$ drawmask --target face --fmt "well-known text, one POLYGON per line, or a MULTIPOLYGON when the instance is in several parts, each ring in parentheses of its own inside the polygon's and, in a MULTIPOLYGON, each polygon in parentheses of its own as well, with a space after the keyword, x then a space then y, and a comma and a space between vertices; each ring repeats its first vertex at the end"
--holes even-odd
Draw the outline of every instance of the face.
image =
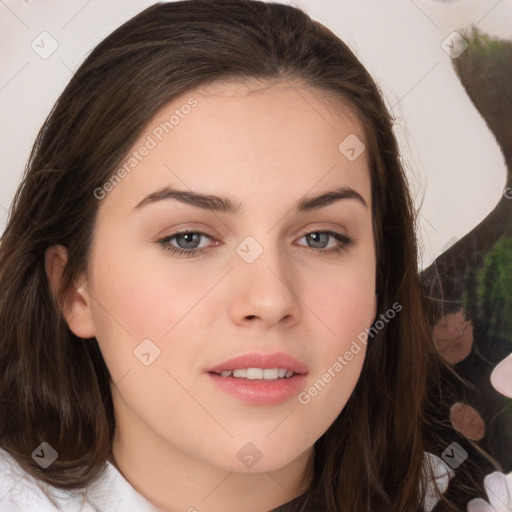
POLYGON ((136 437, 145 450, 179 454, 231 471, 270 471, 284 466, 308 451, 341 412, 359 379, 366 348, 357 338, 375 319, 375 256, 372 228, 369 151, 361 151, 364 135, 361 125, 327 102, 318 90, 281 83, 268 85, 247 82, 237 84, 217 83, 183 95, 161 110, 134 146, 114 177, 95 193, 100 201, 91 258, 82 282, 83 307, 69 323, 76 332, 96 337, 113 379, 112 390, 120 435, 136 437), (335 191, 338 195, 313 201, 315 197, 335 191))

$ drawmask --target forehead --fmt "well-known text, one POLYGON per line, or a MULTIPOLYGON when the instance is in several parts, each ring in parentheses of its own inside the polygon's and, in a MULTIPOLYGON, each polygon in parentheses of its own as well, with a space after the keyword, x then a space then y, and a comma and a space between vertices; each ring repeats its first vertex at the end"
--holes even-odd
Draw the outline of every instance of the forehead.
POLYGON ((162 186, 169 186, 215 194, 230 192, 241 201, 262 202, 267 198, 275 201, 278 190, 283 201, 335 186, 344 185, 356 188, 370 205, 369 158, 363 126, 347 105, 335 101, 320 90, 297 83, 288 82, 265 82, 253 80, 241 82, 216 82, 181 95, 169 103, 156 114, 119 167, 124 169, 123 178, 107 196, 108 207, 120 206, 124 209, 137 204, 143 196, 162 186))

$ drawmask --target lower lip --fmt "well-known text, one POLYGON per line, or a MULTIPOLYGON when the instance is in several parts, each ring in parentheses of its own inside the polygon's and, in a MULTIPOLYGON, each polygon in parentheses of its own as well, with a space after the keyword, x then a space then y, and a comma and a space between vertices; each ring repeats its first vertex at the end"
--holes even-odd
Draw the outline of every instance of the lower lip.
POLYGON ((289 378, 265 381, 257 379, 253 380, 241 378, 229 377, 222 377, 215 373, 208 373, 208 375, 216 386, 221 390, 230 395, 244 402, 255 405, 276 405, 287 401, 298 394, 304 386, 306 379, 306 374, 297 374, 289 378))

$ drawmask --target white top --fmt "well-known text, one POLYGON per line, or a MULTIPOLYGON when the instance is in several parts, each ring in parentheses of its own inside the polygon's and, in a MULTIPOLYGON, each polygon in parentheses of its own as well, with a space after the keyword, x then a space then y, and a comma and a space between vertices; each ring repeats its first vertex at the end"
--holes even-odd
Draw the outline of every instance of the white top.
MULTIPOLYGON (((135 490, 132 486, 109 461, 105 470, 97 481, 86 490, 64 491, 43 483, 26 473, 8 453, 0 448, 0 512, 54 512, 58 511, 73 512, 161 512, 135 490), (53 497, 53 501, 43 492, 43 488, 53 497)), ((506 512, 512 510, 512 473, 507 476, 498 473, 486 476, 485 484, 492 503, 506 508, 472 508, 470 503, 467 511, 475 510, 492 511, 497 510, 506 512), (490 487, 488 483, 492 485, 492 493, 490 487)), ((426 452, 426 458, 433 466, 440 491, 445 492, 454 472, 441 458, 426 452)), ((437 501, 433 488, 429 488, 423 507, 424 512, 431 512, 437 501)), ((473 506, 487 505, 481 501, 473 506)))
POLYGON ((84 492, 83 490, 65 491, 48 485, 26 473, 8 453, 0 448, 0 512, 53 512, 57 511, 74 512, 160 512, 134 489, 131 485, 111 463, 107 462, 107 466, 101 477, 84 492), (43 492, 42 488, 54 497, 54 502, 43 492))

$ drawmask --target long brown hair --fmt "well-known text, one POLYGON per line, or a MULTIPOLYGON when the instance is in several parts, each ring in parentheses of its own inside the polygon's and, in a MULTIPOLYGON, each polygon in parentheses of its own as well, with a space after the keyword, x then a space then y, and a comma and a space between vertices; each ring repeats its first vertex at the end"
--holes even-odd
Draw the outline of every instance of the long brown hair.
MULTIPOLYGON (((80 339, 70 331, 61 313, 64 294, 87 265, 99 202, 93 193, 112 176, 152 117, 176 96, 217 80, 257 79, 301 83, 349 108, 364 125, 371 163, 373 217, 377 262, 378 318, 396 302, 403 307, 399 314, 369 339, 365 362, 357 386, 341 414, 315 445, 312 487, 293 504, 294 510, 312 510, 313 496, 321 511, 416 511, 432 475, 424 471, 424 451, 440 454, 449 443, 436 432, 444 428, 441 383, 455 376, 436 351, 419 280, 413 206, 400 160, 391 117, 371 76, 340 38, 299 9, 279 4, 248 0, 187 0, 152 5, 117 29, 93 50, 64 90, 38 134, 22 182, 14 198, 0 253, 0 446, 9 452, 28 473, 61 489, 83 488, 99 476, 110 456, 115 420, 110 389, 111 379, 95 339, 80 339), (69 252, 60 293, 54 298, 44 271, 45 249, 61 243, 69 252), (60 454, 52 465, 43 471, 33 460, 30 453, 45 440, 60 454)), ((453 432, 453 439, 463 443, 464 439, 453 432)))

